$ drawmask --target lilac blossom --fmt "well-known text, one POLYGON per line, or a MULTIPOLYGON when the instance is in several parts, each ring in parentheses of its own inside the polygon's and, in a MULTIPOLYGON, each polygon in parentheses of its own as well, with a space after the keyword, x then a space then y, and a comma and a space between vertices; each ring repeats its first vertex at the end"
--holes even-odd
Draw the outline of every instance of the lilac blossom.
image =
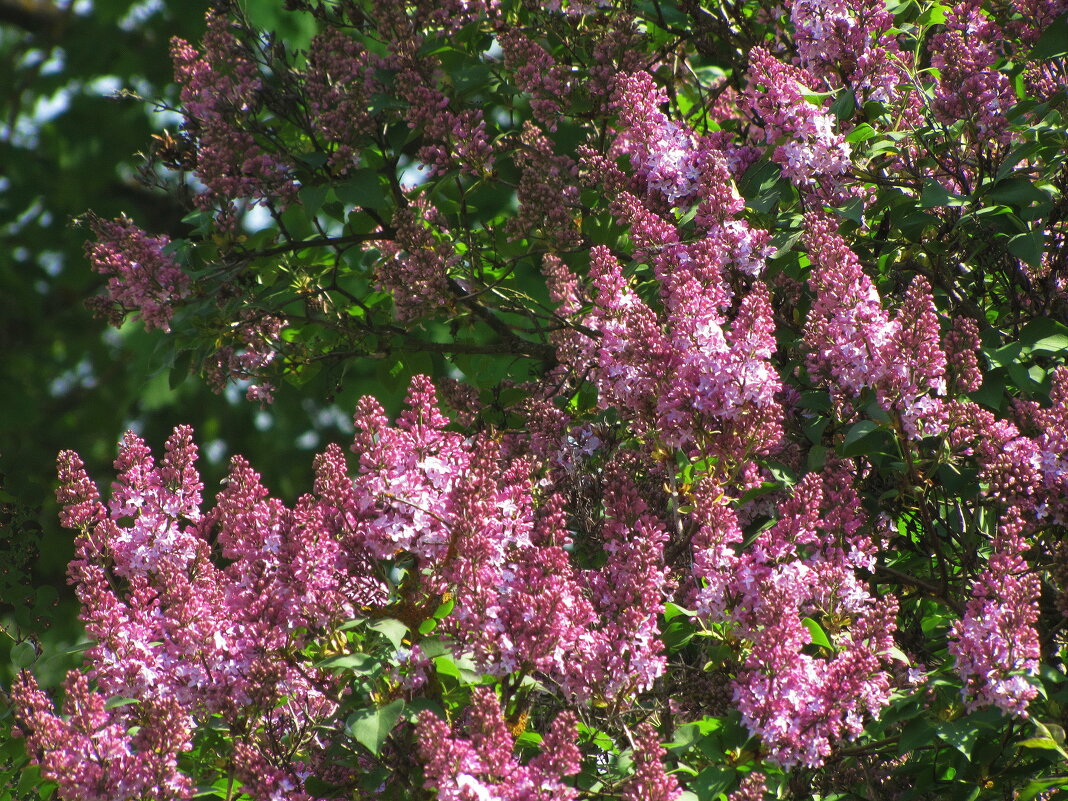
POLYGON ((174 801, 192 798, 195 792, 192 782, 178 770, 178 755, 192 748, 191 733, 193 723, 187 711, 173 698, 107 708, 107 696, 90 689, 87 675, 72 670, 65 683, 66 698, 63 705, 63 716, 56 715, 51 701, 27 672, 17 677, 12 690, 19 733, 26 738, 27 749, 34 761, 41 766, 44 778, 57 782, 59 798, 83 801, 174 801))
POLYGON ((956 661, 956 668, 964 682, 962 694, 970 710, 991 704, 1011 715, 1027 718, 1028 703, 1038 695, 1038 687, 1027 678, 1036 674, 1041 654, 1038 634, 1035 628, 1039 612, 1040 579, 1030 569, 1023 555, 1028 546, 1022 536, 1024 522, 1018 511, 1011 510, 1001 519, 986 569, 972 585, 972 595, 962 619, 953 625, 949 651, 956 661))
POLYGON ((92 301, 114 326, 119 326, 131 311, 144 322, 146 329, 169 331, 175 305, 189 296, 191 281, 171 255, 165 252, 171 241, 165 236, 151 237, 125 217, 112 221, 94 219, 92 225, 97 240, 87 245, 87 255, 94 269, 108 278, 106 295, 92 301))
POLYGON ((566 778, 579 771, 581 755, 574 741, 576 720, 572 712, 564 712, 554 720, 543 740, 541 753, 527 765, 520 764, 513 755, 514 739, 508 730, 498 701, 491 689, 479 688, 474 691, 469 716, 468 737, 454 736, 445 722, 428 711, 419 715, 416 730, 420 754, 425 766, 425 787, 435 791, 440 801, 550 801, 567 801, 578 797, 578 791, 566 782, 566 778))

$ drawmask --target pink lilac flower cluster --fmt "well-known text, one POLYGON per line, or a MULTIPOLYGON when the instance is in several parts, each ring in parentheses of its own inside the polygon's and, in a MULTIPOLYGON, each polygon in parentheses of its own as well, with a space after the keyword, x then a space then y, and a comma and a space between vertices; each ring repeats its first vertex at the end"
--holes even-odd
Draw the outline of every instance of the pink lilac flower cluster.
POLYGON ((901 86, 907 79, 905 57, 895 37, 889 32, 895 21, 883 0, 792 0, 788 5, 801 67, 835 87, 845 86, 857 93, 859 102, 870 100, 890 104, 900 100, 901 86))
POLYGON ((1068 0, 1016 0, 1011 4, 1020 14, 1022 18, 1019 28, 1023 41, 1031 45, 1040 38, 1041 34, 1061 16, 1068 12, 1068 0))
POLYGON ((681 795, 682 791, 675 776, 665 773, 662 760, 665 752, 659 741, 657 729, 648 723, 643 723, 638 729, 634 738, 634 753, 635 771, 625 784, 621 797, 622 801, 674 801, 681 795))
POLYGON ((846 177, 851 165, 851 148, 842 135, 836 131, 833 114, 807 97, 818 91, 818 83, 814 76, 800 68, 782 63, 761 47, 756 47, 750 53, 749 82, 745 95, 748 109, 763 130, 765 142, 770 145, 786 140, 776 146, 773 157, 785 176, 801 189, 811 192, 819 199, 834 204, 850 198, 846 177))
POLYGON ((658 270, 666 275, 672 264, 682 266, 666 284, 668 325, 629 287, 619 263, 604 247, 593 248, 590 275, 595 292, 594 307, 581 323, 600 337, 587 339, 582 360, 598 365, 592 376, 599 388, 601 405, 625 409, 642 429, 654 430, 668 443, 685 448, 711 431, 730 429, 721 440, 725 451, 733 437, 752 438, 754 452, 772 446, 778 439, 778 407, 773 397, 781 385, 769 358, 775 347, 766 296, 757 288, 742 304, 731 329, 724 331, 729 286, 718 278, 717 265, 701 242, 691 248, 678 245, 672 228, 642 209, 650 226, 649 239, 658 238, 667 246, 656 257, 658 270))
POLYGON ((453 596, 458 610, 443 624, 489 673, 506 674, 521 668, 540 670, 576 697, 614 697, 623 692, 647 688, 665 668, 656 615, 670 586, 662 559, 665 533, 618 470, 606 491, 606 520, 603 533, 609 557, 603 568, 582 572, 572 567, 565 548, 569 543, 559 500, 548 499, 541 510, 534 507, 529 477, 534 467, 520 460, 502 471, 497 449, 485 440, 470 441, 446 429, 447 421, 435 407, 433 385, 423 376, 413 380, 408 409, 393 428, 376 402, 364 398, 357 411, 354 450, 360 454, 360 470, 354 480, 347 477, 339 448, 331 447, 317 462, 316 490, 330 504, 326 515, 341 542, 357 542, 372 558, 381 559, 403 552, 419 558, 425 591, 453 596))
MULTIPOLYGON (((330 682, 315 669, 294 664, 286 655, 314 632, 352 614, 354 604, 363 601, 350 585, 342 587, 339 567, 347 564, 337 542, 324 533, 319 509, 309 496, 291 510, 271 498, 245 462, 237 457, 215 507, 206 514, 200 510, 202 485, 194 465, 196 450, 188 427, 177 428, 159 465, 136 435, 125 436, 116 465, 118 476, 106 507, 75 453, 60 455, 60 502, 64 505, 63 522, 80 530, 69 573, 82 607, 81 618, 92 641, 87 677, 95 681, 103 698, 119 695, 165 708, 176 704, 198 722, 215 713, 232 722, 257 710, 274 736, 303 731, 307 721, 330 715, 337 705, 324 692, 330 682), (226 564, 219 568, 213 560, 209 540, 214 539, 226 564)), ((252 738, 245 743, 269 760, 277 741, 252 738)), ((30 709, 25 725, 36 728, 42 713, 30 709)), ((48 744, 41 759, 48 760, 59 746, 48 744)))
POLYGON ((1029 444, 1003 448, 1003 452, 1010 452, 1026 457, 1029 468, 1027 488, 1031 489, 1023 503, 1023 508, 1033 511, 1038 520, 1064 525, 1068 522, 1068 369, 1062 366, 1055 370, 1052 377, 1049 407, 1040 407, 1036 402, 1017 400, 1015 410, 1021 426, 1033 435, 1025 439, 1029 444))
POLYGON ((544 238, 552 247, 565 251, 577 248, 582 239, 579 229, 579 204, 578 167, 569 156, 554 153, 552 143, 545 134, 532 123, 526 122, 519 136, 520 147, 515 154, 515 163, 522 173, 516 190, 519 212, 508 221, 508 228, 516 238, 544 238))
POLYGON ((952 629, 949 650, 965 683, 961 693, 970 709, 993 704, 1012 716, 1027 717, 1027 704, 1038 695, 1038 687, 1026 677, 1036 675, 1041 654, 1039 640, 1035 625, 1039 615, 1038 602, 1041 586, 1039 577, 1031 570, 1024 557, 1028 546, 1022 535, 1025 525, 1018 511, 1012 508, 1002 517, 985 572, 972 585, 972 595, 963 617, 952 629))
POLYGON ((667 103, 667 96, 648 73, 640 72, 620 79, 615 100, 621 131, 613 143, 615 153, 628 155, 636 174, 644 183, 650 192, 656 193, 673 206, 685 208, 696 194, 698 181, 697 152, 694 134, 679 123, 671 121, 658 107, 667 103))
POLYGON ((167 236, 151 237, 125 217, 112 221, 94 219, 91 224, 97 241, 86 244, 86 252, 94 270, 108 277, 106 294, 93 302, 113 326, 120 326, 130 312, 141 318, 148 330, 155 328, 168 332, 176 304, 188 296, 190 291, 190 280, 174 259, 164 251, 171 242, 167 236))
POLYGON ((977 322, 969 317, 958 317, 953 320, 952 328, 946 335, 943 342, 948 371, 954 385, 960 392, 967 393, 977 391, 982 386, 982 375, 979 368, 978 355, 981 344, 977 322))
POLYGON ((23 673, 15 679, 11 694, 15 707, 18 732, 25 737, 27 750, 41 768, 44 778, 56 782, 59 798, 83 801, 175 801, 194 797, 194 785, 178 770, 178 756, 191 748, 192 721, 187 711, 173 698, 147 701, 110 708, 104 695, 90 689, 87 675, 71 670, 64 685, 66 695, 61 716, 56 715, 51 701, 29 673, 23 673))
POLYGON ((1015 102, 1015 96, 1007 77, 994 66, 1000 57, 999 49, 1005 38, 1000 27, 986 15, 979 0, 963 0, 947 9, 944 29, 930 38, 931 65, 940 71, 933 107, 935 112, 943 122, 950 124, 958 120, 969 120, 974 127, 973 135, 976 141, 992 140, 1007 142, 1009 137, 1007 111, 1015 102))
POLYGON ((499 703, 492 690, 479 688, 474 691, 468 718, 468 737, 454 735, 446 723, 430 712, 420 713, 416 728, 420 754, 425 766, 425 788, 435 791, 440 801, 569 801, 578 797, 578 791, 563 778, 576 774, 581 766, 581 754, 575 742, 576 717, 570 712, 562 712, 551 725, 543 740, 541 753, 524 766, 513 755, 514 739, 508 728, 499 703))
MULTIPOLYGON (((662 553, 668 535, 627 478, 635 467, 625 459, 606 468, 603 540, 608 559, 601 568, 575 569, 568 554, 567 519, 559 496, 536 505, 531 478, 535 464, 517 458, 502 469, 500 446, 488 438, 469 439, 448 430, 428 378, 414 379, 407 409, 393 427, 375 402, 364 398, 357 411, 354 443, 361 465, 352 477, 341 449, 333 445, 316 459, 314 492, 290 508, 271 497, 244 460, 236 456, 214 507, 204 512, 190 429, 176 429, 158 466, 142 441, 131 433, 122 441, 110 503, 105 506, 75 453, 60 455, 62 522, 79 530, 71 571, 91 646, 88 675, 104 693, 162 704, 176 702, 197 720, 216 713, 234 721, 256 709, 274 735, 299 736, 309 722, 328 718, 336 708, 329 677, 290 659, 293 652, 363 608, 384 608, 395 599, 373 565, 403 554, 416 560, 417 585, 402 590, 401 611, 452 597, 458 610, 441 627, 486 672, 537 671, 573 698, 612 701, 649 688, 666 667, 657 619, 672 586, 662 553)), ((273 763, 271 739, 245 741, 248 764, 273 763)), ((295 767, 270 779, 275 788, 300 787, 295 767)), ((26 710, 27 726, 42 713, 26 710)))
POLYGON ((804 239, 813 267, 808 281, 816 297, 805 322, 804 341, 808 349, 807 366, 812 376, 828 384, 837 403, 858 397, 864 389, 873 390, 884 410, 898 414, 905 432, 913 438, 945 431, 945 411, 941 396, 946 394, 946 360, 929 285, 919 276, 910 287, 898 315, 893 318, 883 307, 879 294, 857 258, 837 232, 834 220, 814 211, 805 216, 804 239))
POLYGON ((857 572, 873 569, 875 550, 848 466, 844 464, 806 475, 779 508, 775 525, 757 537, 750 548, 738 553, 743 536, 731 504, 716 486, 701 487, 695 499, 701 527, 693 539, 695 587, 691 599, 699 614, 749 644, 749 652, 733 684, 734 699, 748 729, 761 737, 770 760, 789 767, 800 762, 812 768, 821 765, 839 740, 859 736, 866 715, 876 716, 890 699, 891 682, 886 653, 893 645, 897 603, 892 596, 873 596, 857 572), (832 644, 832 652, 814 656, 803 650, 812 641, 805 617, 820 623, 832 644))
POLYGON ((408 208, 398 209, 393 218, 394 238, 379 242, 381 257, 375 264, 375 276, 379 287, 392 295, 396 317, 402 321, 416 318, 447 306, 450 302, 448 272, 459 261, 453 246, 444 232, 443 219, 434 207, 424 200, 416 200, 408 208))
POLYGON ((531 110, 536 120, 550 131, 556 131, 563 110, 561 103, 569 96, 570 82, 567 69, 556 62, 539 44, 515 29, 507 29, 498 38, 503 51, 506 65, 513 73, 517 88, 531 96, 531 110))
MULTIPOLYGON (((396 39, 394 44, 401 47, 417 47, 427 35, 442 34, 451 35, 472 22, 496 18, 499 13, 500 0, 406 0, 400 3, 393 0, 374 0, 372 14, 375 19, 386 21, 396 39)), ((364 13, 353 8, 353 16, 364 13)), ((382 25, 384 31, 388 26, 382 25)))
POLYGON ((408 125, 414 129, 420 129, 426 142, 418 151, 417 159, 431 177, 455 168, 478 178, 492 170, 495 150, 489 140, 483 110, 479 108, 453 109, 454 101, 436 87, 436 75, 428 75, 428 70, 420 65, 405 65, 396 77, 396 89, 399 97, 408 103, 408 125))
POLYGON ((197 175, 209 190, 196 196, 199 207, 207 209, 223 203, 223 220, 231 218, 229 206, 237 199, 248 199, 255 204, 276 203, 283 207, 295 200, 298 186, 292 177, 292 166, 259 145, 251 132, 239 122, 261 111, 263 81, 257 65, 250 60, 234 38, 225 15, 209 12, 207 16, 207 31, 203 39, 204 55, 176 36, 171 46, 176 82, 181 85, 181 99, 186 120, 184 126, 197 145, 197 175))
POLYGON ((330 165, 341 175, 359 163, 361 135, 368 132, 373 124, 369 108, 371 96, 384 90, 376 79, 376 71, 387 68, 391 62, 370 52, 353 38, 332 27, 327 27, 314 38, 309 48, 304 88, 308 98, 308 109, 318 134, 326 142, 333 143, 334 149, 330 156, 330 165))
POLYGON ((231 380, 247 380, 252 382, 246 391, 246 399, 267 405, 273 401, 274 385, 267 377, 267 370, 276 359, 281 343, 281 333, 288 323, 285 319, 272 315, 258 315, 246 309, 241 322, 234 324, 230 333, 236 345, 224 345, 210 358, 205 366, 205 376, 214 390, 220 393, 231 380))
POLYGON ((741 781, 737 789, 728 795, 727 801, 764 801, 766 790, 766 775, 759 771, 754 771, 747 774, 741 781))
POLYGON ((619 137, 613 147, 630 155, 652 206, 696 204, 695 219, 700 238, 690 244, 683 241, 678 227, 652 209, 609 172, 600 174, 603 188, 614 196, 611 209, 619 222, 630 229, 635 260, 651 265, 664 307, 661 316, 630 288, 621 264, 606 247, 593 247, 589 275, 594 307, 578 321, 598 336, 576 341, 575 369, 592 364, 602 406, 624 409, 642 431, 655 431, 669 445, 686 448, 710 436, 719 442, 707 446, 724 453, 737 452, 736 444, 748 442, 751 453, 764 451, 779 441, 781 411, 773 398, 782 386, 770 359, 775 349, 771 307, 766 289, 757 281, 729 316, 735 296, 734 284, 759 276, 770 253, 769 236, 738 217, 744 206, 722 154, 700 146, 656 108, 662 96, 649 74, 639 73, 621 79, 616 101, 621 119, 619 137), (645 156, 660 147, 664 136, 676 138, 680 156, 671 163, 653 165, 645 156))

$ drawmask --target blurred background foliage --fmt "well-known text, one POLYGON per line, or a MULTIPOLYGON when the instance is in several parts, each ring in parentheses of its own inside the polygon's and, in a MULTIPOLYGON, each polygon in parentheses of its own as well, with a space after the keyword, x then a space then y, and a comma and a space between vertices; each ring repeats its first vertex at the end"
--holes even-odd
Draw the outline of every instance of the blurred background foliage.
MULTIPOLYGON (((133 427, 150 443, 160 443, 179 422, 196 427, 208 497, 213 495, 231 454, 242 453, 263 470, 266 484, 288 501, 310 483, 312 451, 345 431, 355 397, 378 389, 349 375, 334 407, 305 401, 296 389, 282 390, 269 413, 244 400, 242 391, 216 396, 197 379, 172 379, 173 351, 164 346, 159 332, 147 333, 136 323, 117 331, 91 316, 83 303, 104 281, 90 270, 83 248, 89 232, 76 221, 89 210, 108 219, 124 213, 147 230, 181 237, 186 211, 173 197, 146 188, 137 178, 152 136, 177 127, 177 117, 144 101, 176 102, 168 42, 173 35, 198 43, 208 2, 189 0, 0 0, 0 628, 0 685, 7 685, 18 667, 40 657, 34 669, 43 683, 55 685, 78 658, 75 645, 80 639, 75 603, 64 573, 72 552, 72 536, 58 525, 54 495, 56 453, 66 447, 80 452, 93 476, 109 476, 121 432, 133 427), (307 458, 294 458, 294 444, 307 458)), ((246 13, 262 27, 275 30, 297 45, 310 39, 311 31, 292 27, 310 19, 286 14, 275 0, 246 0, 246 13)))

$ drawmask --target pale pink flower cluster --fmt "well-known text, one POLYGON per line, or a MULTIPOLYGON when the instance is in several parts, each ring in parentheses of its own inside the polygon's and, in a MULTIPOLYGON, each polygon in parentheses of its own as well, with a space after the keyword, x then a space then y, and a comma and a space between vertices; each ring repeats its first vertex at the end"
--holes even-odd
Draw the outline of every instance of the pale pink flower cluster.
POLYGON ((503 32, 499 39, 507 67, 512 70, 517 88, 531 96, 531 110, 536 120, 551 131, 555 131, 561 116, 562 102, 567 100, 570 90, 570 82, 567 69, 558 63, 536 42, 515 29, 510 29, 503 32))
POLYGON ((395 232, 393 239, 380 241, 379 246, 381 257, 375 264, 375 277, 380 288, 392 294, 395 314, 399 320, 410 320, 444 308, 450 303, 448 271, 458 260, 453 244, 443 232, 444 227, 441 215, 424 199, 414 201, 408 208, 397 209, 393 221, 395 232))
POLYGON ((400 71, 396 78, 396 92, 408 105, 407 116, 409 127, 421 130, 426 142, 418 151, 417 158, 432 177, 456 168, 477 178, 489 172, 493 167, 494 149, 489 140, 483 110, 479 108, 463 108, 455 111, 450 97, 436 87, 435 76, 427 76, 427 70, 410 65, 400 71))
POLYGON ((792 0, 789 4, 791 21, 794 27, 794 39, 802 67, 834 87, 844 86, 857 93, 859 101, 871 100, 890 104, 900 99, 900 87, 907 79, 903 54, 895 37, 889 33, 895 21, 883 0, 792 0))
POLYGON ((612 211, 619 222, 629 228, 636 261, 651 265, 664 309, 659 314, 631 288, 620 263, 605 246, 592 248, 589 278, 594 307, 578 321, 598 336, 569 339, 565 358, 573 358, 575 370, 593 363, 602 406, 623 409, 641 431, 653 431, 668 444, 689 449, 698 440, 714 452, 737 454, 739 442, 748 442, 752 454, 770 448, 779 440, 781 411, 774 397, 782 385, 770 358, 775 350, 773 317, 766 287, 750 280, 760 275, 771 251, 768 234, 739 218, 744 207, 722 153, 699 145, 658 110, 661 93, 646 72, 621 78, 616 97, 621 129, 613 148, 630 156, 649 203, 624 188, 626 184, 593 158, 587 163, 613 196, 612 211), (678 227, 649 206, 695 205, 696 242, 685 243, 678 227), (666 138, 678 137, 679 157, 670 164, 649 161, 666 138), (738 280, 753 285, 731 314, 738 280))
POLYGON ((648 73, 640 72, 620 78, 615 101, 621 129, 613 145, 613 152, 628 155, 636 174, 652 192, 658 193, 672 206, 686 207, 697 192, 699 175, 694 133, 678 123, 670 121, 658 106, 667 102, 667 96, 648 73))
POLYGON ((376 402, 365 398, 357 411, 355 449, 360 455, 360 472, 355 479, 346 478, 338 449, 331 447, 317 462, 316 490, 329 504, 327 519, 342 542, 358 542, 373 558, 387 558, 400 551, 417 557, 424 570, 424 586, 431 592, 450 592, 457 608, 444 625, 489 673, 505 674, 521 669, 542 671, 576 697, 608 697, 649 687, 665 668, 656 617, 669 586, 662 551, 666 535, 661 525, 648 513, 621 471, 614 471, 606 493, 606 519, 602 535, 610 558, 600 570, 575 570, 564 549, 570 542, 559 501, 548 500, 543 508, 535 511, 529 480, 533 465, 518 460, 502 471, 497 449, 486 440, 469 441, 445 428, 447 421, 435 407, 433 385, 423 376, 413 380, 408 409, 393 428, 376 402))
POLYGON ((634 738, 634 753, 635 771, 625 784, 621 797, 622 801, 674 801, 681 795, 682 791, 675 776, 665 772, 663 765, 664 750, 660 743, 657 729, 648 723, 644 723, 639 726, 634 738))
MULTIPOLYGON (((124 438, 116 464, 118 476, 106 508, 75 453, 61 453, 59 498, 64 523, 80 530, 69 573, 82 607, 81 618, 94 645, 87 651, 87 678, 97 682, 100 702, 115 695, 137 700, 144 709, 178 709, 198 723, 214 713, 231 722, 255 709, 275 734, 301 731, 307 722, 331 715, 337 703, 324 693, 330 682, 315 668, 295 664, 285 654, 309 641, 310 634, 352 615, 354 605, 373 599, 373 592, 361 596, 358 583, 341 585, 346 566, 354 562, 366 567, 366 555, 345 551, 325 533, 318 504, 308 496, 292 510, 271 499, 245 461, 235 457, 226 484, 212 510, 201 512, 201 483, 194 465, 196 450, 190 429, 182 426, 168 439, 165 456, 157 466, 145 445, 131 433, 124 438), (216 565, 209 541, 215 541, 225 565, 216 565)), ((40 764, 73 758, 78 739, 40 741, 40 764)), ((114 787, 126 774, 121 762, 110 760, 102 768, 100 781, 120 797, 114 787)), ((22 704, 23 727, 35 731, 49 722, 44 710, 22 704)), ((246 744, 272 761, 270 741, 251 741, 246 744)), ((159 753, 172 759, 189 745, 183 741, 159 753)))
POLYGON ((946 357, 940 345, 940 331, 929 286, 923 277, 915 278, 895 318, 883 308, 880 296, 857 258, 837 232, 834 220, 814 211, 805 216, 804 240, 813 266, 808 282, 816 296, 805 323, 804 342, 808 349, 807 367, 812 376, 827 383, 837 401, 856 398, 865 389, 872 389, 884 410, 899 414, 904 431, 913 438, 945 431, 945 414, 942 399, 946 392, 946 357))
POLYGON ((125 217, 112 221, 96 219, 91 223, 97 241, 86 244, 86 252, 94 270, 108 277, 106 295, 94 300, 113 325, 121 325, 127 314, 134 313, 144 322, 146 329, 157 328, 167 332, 177 303, 189 296, 190 280, 173 258, 164 251, 171 242, 167 236, 150 236, 125 217))
POLYGON ((570 801, 578 797, 578 791, 562 779, 580 771, 581 754, 575 742, 577 720, 572 712, 562 712, 552 723, 542 742, 542 752, 526 765, 519 763, 513 755, 514 739, 509 732, 499 703, 491 689, 479 688, 474 691, 466 728, 469 736, 454 735, 447 724, 428 711, 420 714, 416 728, 420 754, 425 766, 425 788, 435 791, 439 801, 570 801))
POLYGON ((963 0, 948 7, 944 29, 932 37, 929 46, 932 66, 939 70, 940 77, 935 92, 934 111, 943 122, 950 123, 960 120, 969 120, 974 126, 974 136, 977 140, 992 139, 1007 142, 1009 137, 1007 111, 1015 102, 1015 96, 1007 76, 994 67, 1000 56, 999 49, 1005 38, 999 26, 987 17, 979 0, 963 0))
POLYGON ((701 526, 693 539, 695 588, 691 600, 700 615, 729 629, 732 637, 748 643, 748 653, 733 686, 735 702, 749 731, 760 735, 771 760, 787 767, 801 763, 813 768, 822 764, 838 741, 859 736, 867 716, 876 716, 889 701, 891 688, 887 651, 892 647, 897 605, 893 596, 873 596, 859 572, 873 569, 876 544, 871 540, 850 471, 843 465, 829 467, 824 474, 809 473, 778 508, 776 524, 758 536, 747 550, 737 551, 744 538, 729 500, 716 485, 701 487, 694 501, 701 526), (833 651, 816 656, 802 650, 812 641, 803 619, 810 618, 823 626, 833 651))
POLYGON ((292 166, 260 146, 251 132, 239 123, 261 111, 263 81, 257 66, 247 58, 231 32, 226 15, 208 12, 203 55, 188 43, 176 37, 171 44, 176 80, 181 86, 181 99, 186 120, 183 126, 197 144, 196 173, 209 190, 197 196, 196 201, 201 208, 212 208, 221 201, 225 212, 236 199, 248 199, 255 204, 276 203, 283 207, 295 200, 298 187, 292 176, 292 166))
POLYGON ((515 154, 515 163, 522 173, 516 191, 519 208, 518 213, 508 221, 508 228, 518 238, 543 238, 555 248, 565 251, 578 247, 582 240, 578 224, 580 205, 577 164, 568 156, 556 154, 551 141, 538 127, 527 121, 518 137, 521 145, 515 154))
POLYGON ((246 309, 240 322, 233 325, 230 335, 235 344, 222 346, 207 362, 204 368, 206 379, 215 391, 220 392, 230 380, 247 380, 252 381, 246 392, 246 399, 266 405, 273 402, 274 385, 266 376, 267 370, 277 357, 281 344, 281 333, 288 323, 285 319, 270 314, 258 315, 246 309))
POLYGON ((949 651, 964 682, 962 694, 970 709, 993 704, 1011 716, 1028 717, 1027 704, 1038 695, 1038 687, 1027 678, 1039 672, 1040 644, 1035 625, 1039 617, 1038 601, 1041 589, 1040 579, 1030 568, 1023 556, 1028 546, 1021 535, 1025 525, 1018 511, 1011 510, 1001 519, 986 570, 972 586, 972 597, 962 618, 952 629, 949 651))
POLYGON ((369 108, 371 96, 385 90, 376 79, 376 72, 389 66, 391 62, 370 52, 353 38, 332 27, 327 27, 313 39, 309 48, 306 77, 304 86, 308 99, 308 109, 318 135, 335 147, 329 161, 342 175, 358 163, 361 157, 361 136, 369 131, 374 123, 369 108))
POLYGON ((767 145, 786 140, 776 146, 773 157, 780 166, 784 175, 800 188, 813 192, 820 198, 833 203, 847 199, 846 177, 851 167, 851 147, 836 129, 834 118, 821 101, 806 96, 818 91, 818 82, 810 73, 797 67, 782 63, 761 47, 756 47, 750 52, 749 81, 745 96, 749 110, 758 117, 767 145))
POLYGON ((33 677, 26 672, 16 678, 10 695, 15 703, 18 732, 25 737, 27 750, 41 768, 44 779, 56 782, 60 798, 84 801, 172 801, 194 798, 194 785, 178 770, 178 755, 191 747, 192 718, 175 699, 147 700, 135 705, 128 704, 109 709, 104 695, 90 689, 87 677, 81 672, 73 671, 67 676, 62 718, 56 714, 51 701, 38 687, 33 677))

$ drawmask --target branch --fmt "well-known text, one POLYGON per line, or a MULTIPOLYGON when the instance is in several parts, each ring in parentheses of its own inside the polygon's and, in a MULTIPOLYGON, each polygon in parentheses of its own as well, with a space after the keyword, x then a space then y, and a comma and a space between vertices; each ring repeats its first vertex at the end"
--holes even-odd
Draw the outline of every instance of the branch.
POLYGON ((390 228, 381 231, 362 234, 355 234, 337 237, 327 237, 305 240, 297 240, 271 248, 261 250, 240 252, 242 256, 253 258, 275 255, 283 253, 317 247, 330 247, 347 244, 354 244, 374 241, 391 240, 396 233, 390 228))
MULTIPOLYGON (((958 603, 944 596, 940 587, 932 583, 886 566, 879 566, 875 567, 875 574, 881 574, 891 581, 912 586, 924 590, 934 599, 942 602, 959 616, 963 615, 963 607, 958 603)), ((888 583, 886 580, 879 583, 888 583)))
POLYGON ((52 3, 45 0, 0 0, 0 24, 9 24, 20 28, 32 34, 55 34, 62 24, 65 12, 52 3))

